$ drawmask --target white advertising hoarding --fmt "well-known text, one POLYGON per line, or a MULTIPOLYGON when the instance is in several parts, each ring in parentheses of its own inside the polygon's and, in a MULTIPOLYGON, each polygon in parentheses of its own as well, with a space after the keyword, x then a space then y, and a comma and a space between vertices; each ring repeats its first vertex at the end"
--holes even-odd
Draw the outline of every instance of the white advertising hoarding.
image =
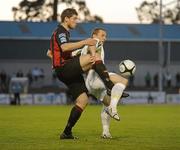
POLYGON ((10 104, 10 98, 8 94, 0 94, 0 104, 10 104))
MULTIPOLYGON (((47 94, 20 94, 20 103, 23 105, 39 104, 40 106, 40 104, 44 105, 57 104, 67 104, 67 97, 66 93, 61 93, 57 94, 53 93, 49 93, 47 94)), ((10 104, 10 102, 14 100, 14 95, 12 94, 0 94, 0 104, 10 104)))
POLYGON ((167 94, 166 98, 166 102, 169 103, 180 103, 180 94, 167 94))
MULTIPOLYGON (((139 104, 156 103, 173 103, 180 104, 180 94, 167 94, 166 96, 165 92, 127 92, 131 95, 127 98, 123 98, 120 102, 120 103, 127 104, 139 104)), ((66 93, 61 93, 57 94, 53 93, 41 94, 21 94, 21 104, 24 105, 32 104, 41 105, 49 105, 53 104, 54 105, 58 104, 60 105, 67 104, 67 97, 66 93)), ((13 94, 0 94, 0 104, 10 104, 10 101, 14 98, 13 94)), ((98 103, 93 101, 91 104, 93 104, 98 103)))
POLYGON ((141 91, 143 92, 127 92, 131 95, 129 97, 122 99, 121 103, 128 104, 137 104, 135 103, 140 104, 155 103, 165 103, 165 92, 147 92, 141 91))

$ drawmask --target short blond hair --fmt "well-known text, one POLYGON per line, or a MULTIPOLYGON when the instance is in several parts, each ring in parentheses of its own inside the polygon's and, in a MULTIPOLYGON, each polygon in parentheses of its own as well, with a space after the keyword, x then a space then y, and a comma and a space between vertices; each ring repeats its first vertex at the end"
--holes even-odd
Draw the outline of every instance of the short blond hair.
POLYGON ((106 31, 104 28, 96 28, 94 29, 93 30, 91 36, 96 35, 97 35, 100 30, 107 32, 106 31))

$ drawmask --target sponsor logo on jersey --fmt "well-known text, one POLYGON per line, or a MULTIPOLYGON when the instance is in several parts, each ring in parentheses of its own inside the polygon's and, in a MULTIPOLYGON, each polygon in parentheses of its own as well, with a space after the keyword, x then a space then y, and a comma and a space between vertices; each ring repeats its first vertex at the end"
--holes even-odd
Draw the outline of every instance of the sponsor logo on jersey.
POLYGON ((67 42, 66 35, 65 33, 61 33, 60 35, 59 33, 59 38, 61 42, 62 43, 67 42))

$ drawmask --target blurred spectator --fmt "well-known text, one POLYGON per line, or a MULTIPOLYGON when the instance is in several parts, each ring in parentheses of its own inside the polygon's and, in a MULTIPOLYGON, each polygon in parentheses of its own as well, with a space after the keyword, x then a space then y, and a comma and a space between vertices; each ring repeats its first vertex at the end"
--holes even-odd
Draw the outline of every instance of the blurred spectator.
POLYGON ((145 80, 146 87, 150 87, 151 85, 151 76, 149 72, 147 72, 144 78, 145 80))
POLYGON ((39 77, 42 79, 44 79, 44 75, 45 77, 44 72, 43 68, 40 68, 39 71, 39 77))
POLYGON ((176 74, 176 87, 180 87, 180 73, 178 71, 176 74))
POLYGON ((16 77, 23 77, 24 75, 22 71, 23 70, 19 70, 16 75, 16 77))
POLYGON ((158 85, 158 81, 159 77, 158 79, 158 73, 156 73, 153 78, 154 82, 154 87, 156 87, 157 89, 158 85))
POLYGON ((33 77, 32 76, 31 70, 29 70, 26 76, 27 76, 27 77, 29 81, 29 85, 30 87, 33 81, 33 77))
POLYGON ((5 92, 7 87, 7 75, 5 71, 3 69, 0 73, 0 88, 2 92, 5 92))
POLYGON ((163 88, 166 87, 167 87, 166 77, 166 73, 163 73, 162 76, 162 84, 163 88))
POLYGON ((32 69, 32 76, 35 81, 37 81, 40 75, 40 72, 38 68, 36 67, 32 69))
POLYGON ((165 75, 164 78, 165 76, 166 85, 169 89, 171 86, 172 75, 171 75, 169 71, 166 71, 165 75))
POLYGON ((15 104, 16 106, 16 104, 20 105, 21 102, 19 101, 21 101, 20 94, 22 91, 22 85, 18 82, 14 82, 12 86, 12 91, 14 95, 14 102, 11 102, 11 104, 15 104))
POLYGON ((148 99, 148 104, 153 104, 154 102, 154 100, 150 92, 147 99, 148 99))

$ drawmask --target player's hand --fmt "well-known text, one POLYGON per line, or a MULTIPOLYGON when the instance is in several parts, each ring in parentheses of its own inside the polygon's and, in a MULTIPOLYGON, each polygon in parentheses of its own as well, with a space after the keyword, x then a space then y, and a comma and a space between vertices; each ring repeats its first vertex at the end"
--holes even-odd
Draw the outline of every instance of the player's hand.
POLYGON ((95 46, 97 42, 98 41, 92 38, 89 38, 85 40, 85 45, 91 46, 95 46))

